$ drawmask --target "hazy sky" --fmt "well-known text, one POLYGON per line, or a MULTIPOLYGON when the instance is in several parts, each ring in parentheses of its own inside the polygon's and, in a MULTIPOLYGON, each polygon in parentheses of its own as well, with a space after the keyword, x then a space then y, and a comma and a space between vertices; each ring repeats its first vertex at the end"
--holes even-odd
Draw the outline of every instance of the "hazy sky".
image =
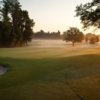
POLYGON ((34 19, 35 23, 36 23, 34 29, 34 31, 38 31, 42 29, 45 31, 56 31, 60 30, 62 32, 66 30, 70 27, 79 27, 81 29, 80 21, 79 18, 74 17, 75 15, 75 8, 76 6, 81 4, 82 2, 82 4, 93 1, 91 0, 19 0, 22 6, 22 8, 29 11, 29 14, 32 19, 34 19))

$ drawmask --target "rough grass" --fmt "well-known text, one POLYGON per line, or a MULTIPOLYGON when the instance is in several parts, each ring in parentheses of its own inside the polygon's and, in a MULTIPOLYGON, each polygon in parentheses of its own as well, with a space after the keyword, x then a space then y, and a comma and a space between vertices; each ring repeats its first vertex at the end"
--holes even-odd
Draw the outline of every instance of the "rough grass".
POLYGON ((26 48, 9 48, 0 49, 0 62, 1 64, 5 64, 10 66, 9 72, 2 76, 0 76, 0 100, 100 100, 100 54, 99 56, 100 49, 98 48, 88 49, 76 48, 70 47, 72 48, 58 48, 60 49, 49 48, 43 49, 45 48, 35 48, 30 47, 26 48))

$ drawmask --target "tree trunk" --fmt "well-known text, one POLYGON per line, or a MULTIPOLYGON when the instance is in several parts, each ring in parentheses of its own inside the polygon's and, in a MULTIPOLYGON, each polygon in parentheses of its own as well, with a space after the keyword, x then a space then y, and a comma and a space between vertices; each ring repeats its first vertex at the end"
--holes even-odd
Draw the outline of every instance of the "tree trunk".
POLYGON ((75 43, 75 42, 73 40, 72 45, 73 47, 75 43))

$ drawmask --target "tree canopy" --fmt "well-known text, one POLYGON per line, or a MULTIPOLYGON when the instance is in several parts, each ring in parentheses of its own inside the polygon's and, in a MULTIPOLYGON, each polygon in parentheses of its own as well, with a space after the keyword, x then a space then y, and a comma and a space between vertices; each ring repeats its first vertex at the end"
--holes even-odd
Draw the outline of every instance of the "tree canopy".
POLYGON ((73 45, 73 47, 76 42, 81 42, 83 40, 84 36, 82 32, 77 28, 75 27, 71 27, 70 29, 64 32, 63 37, 66 42, 71 41, 73 45))
POLYGON ((91 33, 87 33, 85 36, 85 39, 86 43, 94 44, 98 42, 99 42, 99 35, 96 35, 91 33))
POLYGON ((82 4, 76 7, 76 16, 79 16, 81 21, 82 24, 83 22, 83 27, 86 29, 91 26, 95 27, 96 28, 100 29, 100 0, 93 0, 92 2, 84 4, 85 5, 82 4))
POLYGON ((0 46, 22 46, 26 44, 27 44, 28 41, 31 41, 33 33, 33 29, 32 29, 35 23, 33 23, 35 22, 31 19, 30 18, 27 10, 22 10, 21 7, 20 2, 17 0, 2 0, 2 2, 0 6, 0 46))
POLYGON ((37 32, 34 32, 34 34, 33 38, 38 39, 61 39, 61 35, 59 30, 56 32, 46 32, 43 30, 41 30, 37 32))

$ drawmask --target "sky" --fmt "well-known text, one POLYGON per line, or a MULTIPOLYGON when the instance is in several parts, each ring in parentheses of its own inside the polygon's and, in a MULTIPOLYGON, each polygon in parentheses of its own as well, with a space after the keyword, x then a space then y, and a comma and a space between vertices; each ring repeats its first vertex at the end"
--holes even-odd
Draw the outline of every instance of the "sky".
MULTIPOLYGON (((50 31, 50 32, 55 31, 61 30, 59 31, 63 32, 65 31, 70 27, 77 27, 82 31, 83 31, 81 27, 82 27, 82 23, 81 25, 80 21, 78 17, 75 17, 75 10, 76 6, 81 4, 82 2, 82 4, 93 1, 91 0, 19 0, 22 6, 22 7, 23 10, 27 10, 29 12, 30 18, 34 19, 35 25, 35 27, 33 29, 35 32, 41 30, 41 29, 47 32, 50 31)), ((85 31, 88 32, 92 30, 87 30, 89 31, 85 31)))

